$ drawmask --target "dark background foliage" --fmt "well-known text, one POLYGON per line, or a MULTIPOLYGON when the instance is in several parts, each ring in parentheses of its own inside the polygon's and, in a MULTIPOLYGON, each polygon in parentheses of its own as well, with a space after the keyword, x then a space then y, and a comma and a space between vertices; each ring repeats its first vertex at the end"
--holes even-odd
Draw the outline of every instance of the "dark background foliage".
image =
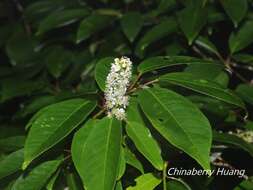
MULTIPOLYGON (((128 56, 133 61, 135 78, 137 73, 137 67, 142 61, 155 56, 174 56, 183 55, 216 62, 223 67, 204 65, 183 65, 161 68, 143 75, 142 83, 152 80, 165 73, 178 71, 190 73, 197 77, 215 82, 234 91, 245 102, 246 110, 227 104, 223 102, 202 96, 189 90, 174 86, 169 87, 175 91, 182 94, 197 105, 209 120, 214 130, 223 132, 224 136, 214 135, 213 141, 212 152, 222 152, 222 158, 221 162, 229 168, 246 169, 246 173, 249 177, 253 175, 252 160, 253 150, 252 145, 226 136, 229 131, 236 133, 236 129, 245 130, 253 130, 253 89, 252 85, 253 61, 253 23, 252 0, 247 0, 121 0, 117 1, 106 0, 3 0, 0 3, 0 153, 0 160, 4 160, 7 155, 24 147, 27 134, 25 127, 33 115, 41 109, 51 104, 74 98, 85 98, 91 100, 99 100, 98 104, 103 106, 103 95, 95 79, 95 68, 98 61, 106 57, 113 57, 128 56)), ((214 176, 209 178, 196 176, 181 176, 186 183, 194 190, 210 189, 215 190, 220 189, 224 190, 237 189, 253 190, 253 183, 236 176, 214 176)), ((153 130, 152 132, 162 148, 162 155, 169 163, 169 167, 196 168, 200 167, 194 160, 176 149, 153 130)), ((66 185, 71 189, 82 189, 81 181, 73 165, 72 161, 67 159, 61 166, 61 172, 54 185, 54 189, 63 189, 66 185)), ((31 170, 39 163, 46 160, 54 159, 61 155, 68 158, 73 134, 70 134, 66 139, 29 166, 31 170)), ((124 187, 135 184, 134 179, 141 174, 133 167, 127 164, 127 169, 121 181, 124 187)), ((0 189, 16 189, 11 186, 24 171, 19 170, 13 174, 0 179, 0 189)), ((145 171, 152 172, 160 175, 135 148, 132 149, 143 164, 145 171)), ((134 147, 133 142, 126 136, 126 145, 134 147)), ((94 116, 99 110, 98 106, 90 115, 94 116)), ((146 120, 146 125, 152 125, 146 120)), ((163 189, 161 184, 157 189, 163 189)), ((214 167, 219 163, 212 163, 214 167)))

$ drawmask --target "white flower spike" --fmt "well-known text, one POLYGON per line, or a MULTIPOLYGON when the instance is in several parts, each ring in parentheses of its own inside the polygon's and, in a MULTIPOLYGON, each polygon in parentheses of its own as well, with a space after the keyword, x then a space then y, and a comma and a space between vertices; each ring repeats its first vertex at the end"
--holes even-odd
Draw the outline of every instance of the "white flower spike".
POLYGON ((106 80, 105 99, 105 106, 107 110, 107 114, 110 118, 111 117, 115 116, 118 120, 122 120, 125 119, 126 115, 125 111, 127 106, 128 106, 129 98, 126 94, 128 86, 129 86, 130 80, 132 73, 132 63, 129 58, 125 57, 120 57, 122 58, 115 58, 114 61, 111 66, 110 72, 107 76, 106 80))

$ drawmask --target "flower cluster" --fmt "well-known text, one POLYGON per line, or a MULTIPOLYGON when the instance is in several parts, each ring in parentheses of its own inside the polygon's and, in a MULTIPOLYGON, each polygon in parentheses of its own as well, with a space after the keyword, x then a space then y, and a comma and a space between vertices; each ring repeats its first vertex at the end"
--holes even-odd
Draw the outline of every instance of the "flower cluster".
POLYGON ((132 72, 132 63, 129 58, 125 57, 120 57, 122 58, 115 58, 114 61, 111 66, 110 72, 107 77, 106 79, 105 100, 105 104, 107 111, 108 116, 110 117, 114 116, 118 119, 121 120, 125 119, 126 115, 125 110, 128 105, 129 98, 126 94, 129 84, 132 72))

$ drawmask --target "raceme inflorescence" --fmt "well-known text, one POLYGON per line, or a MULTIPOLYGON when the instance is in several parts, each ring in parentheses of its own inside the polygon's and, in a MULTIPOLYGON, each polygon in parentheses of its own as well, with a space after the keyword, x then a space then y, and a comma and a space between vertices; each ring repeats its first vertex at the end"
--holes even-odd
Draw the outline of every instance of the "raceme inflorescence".
POLYGON ((107 76, 106 80, 105 99, 105 106, 107 110, 107 114, 110 118, 111 117, 115 116, 117 119, 121 120, 125 119, 126 115, 125 111, 127 106, 128 106, 129 98, 126 94, 128 86, 129 86, 130 80, 132 73, 132 63, 129 58, 125 57, 120 57, 122 58, 115 58, 113 63, 111 64, 111 68, 109 73, 107 76))

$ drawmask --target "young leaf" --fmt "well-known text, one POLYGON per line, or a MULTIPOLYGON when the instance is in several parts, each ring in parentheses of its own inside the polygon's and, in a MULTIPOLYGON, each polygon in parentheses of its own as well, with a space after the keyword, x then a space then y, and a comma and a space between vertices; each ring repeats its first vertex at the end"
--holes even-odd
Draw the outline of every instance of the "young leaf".
POLYGON ((222 69, 223 65, 216 63, 213 61, 206 60, 200 59, 194 57, 182 56, 156 56, 158 57, 153 57, 146 59, 140 63, 137 69, 142 74, 155 70, 171 66, 180 65, 203 65, 207 64, 220 66, 222 69))
POLYGON ((111 22, 114 20, 114 17, 107 15, 98 14, 94 14, 86 18, 82 21, 78 30, 77 37, 77 41, 75 42, 79 43, 82 41, 87 39, 88 38, 94 33, 99 31, 105 27, 109 25, 107 24, 111 22))
POLYGON ((1 179, 14 173, 21 169, 22 164, 24 159, 23 150, 24 149, 21 149, 17 151, 12 153, 7 156, 2 160, 0 162, 0 179, 1 179))
POLYGON ((43 188, 46 184, 46 183, 56 170, 61 162, 61 160, 53 160, 55 161, 50 161, 44 162, 35 168, 25 176, 22 175, 14 184, 12 188, 12 190, 39 190, 43 188))
POLYGON ((188 43, 191 45, 195 38, 196 38, 200 31, 206 23, 207 19, 207 9, 201 1, 197 1, 195 0, 190 3, 188 3, 186 8, 178 14, 178 16, 179 24, 181 28, 188 40, 188 43))
POLYGON ((245 109, 245 106, 241 99, 238 97, 231 91, 214 82, 205 79, 201 79, 189 73, 179 72, 181 73, 170 73, 163 76, 159 78, 159 80, 161 84, 165 84, 167 83, 181 86, 197 92, 203 94, 207 95, 225 102, 239 107, 245 109))
POLYGON ((95 78, 98 85, 103 92, 105 90, 106 80, 107 76, 110 71, 111 66, 111 62, 112 64, 114 60, 112 57, 106 57, 108 58, 104 58, 98 61, 97 65, 96 63, 95 74, 95 78))
POLYGON ((88 115, 92 112, 96 105, 96 103, 88 100, 80 99, 73 99, 54 104, 44 108, 46 111, 39 115, 33 123, 29 132, 28 136, 26 140, 24 153, 25 157, 24 161, 23 168, 27 167, 31 161, 52 147, 59 142, 71 132, 75 128, 82 122, 85 120, 88 115))
POLYGON ((122 17, 121 22, 121 27, 125 35, 126 35, 130 42, 133 42, 136 37, 141 29, 143 24, 143 22, 142 15, 140 13, 136 12, 129 12, 122 17))
POLYGON ((211 142, 212 136, 210 123, 207 119, 194 104, 182 96, 172 91, 161 88, 156 87, 147 89, 140 91, 138 98, 142 109, 147 117, 150 121, 156 130, 163 136, 172 144, 185 152, 193 158, 205 169, 210 169, 209 156, 211 146, 211 142))
POLYGON ((135 179, 136 183, 136 185, 135 186, 131 186, 126 189, 128 190, 152 190, 157 186, 160 184, 161 180, 161 179, 156 178, 152 173, 147 173, 143 175, 142 175, 135 179))
POLYGON ((40 35, 53 29, 56 28, 62 27, 73 23, 86 16, 90 13, 89 12, 87 9, 71 9, 69 10, 63 10, 54 12, 47 17, 40 23, 37 35, 40 35))
POLYGON ((119 164, 120 160, 121 138, 121 124, 118 120, 105 117, 101 120, 96 121, 92 120, 85 124, 75 135, 73 139, 71 151, 74 164, 79 174, 80 175, 87 190, 111 190, 115 187, 119 164))
POLYGON ((253 41, 253 21, 247 21, 242 25, 236 33, 232 32, 229 38, 229 46, 231 54, 232 54, 241 50, 245 48, 250 45, 253 41))
POLYGON ((247 12, 248 8, 248 4, 247 0, 220 0, 221 3, 227 14, 231 19, 236 27, 237 27, 239 22, 244 18, 247 12))
POLYGON ((150 44, 174 32, 177 28, 177 24, 175 20, 171 18, 170 18, 163 20, 161 23, 155 26, 146 33, 137 44, 135 52, 139 57, 143 57, 145 50, 150 44))
POLYGON ((144 122, 141 117, 138 106, 137 102, 134 100, 132 100, 128 108, 127 115, 127 122, 126 131, 128 135, 133 141, 138 150, 142 153, 147 160, 149 160, 156 169, 161 170, 163 169, 163 160, 161 156, 161 152, 160 148, 155 140, 152 136, 149 130, 145 125, 144 122))

